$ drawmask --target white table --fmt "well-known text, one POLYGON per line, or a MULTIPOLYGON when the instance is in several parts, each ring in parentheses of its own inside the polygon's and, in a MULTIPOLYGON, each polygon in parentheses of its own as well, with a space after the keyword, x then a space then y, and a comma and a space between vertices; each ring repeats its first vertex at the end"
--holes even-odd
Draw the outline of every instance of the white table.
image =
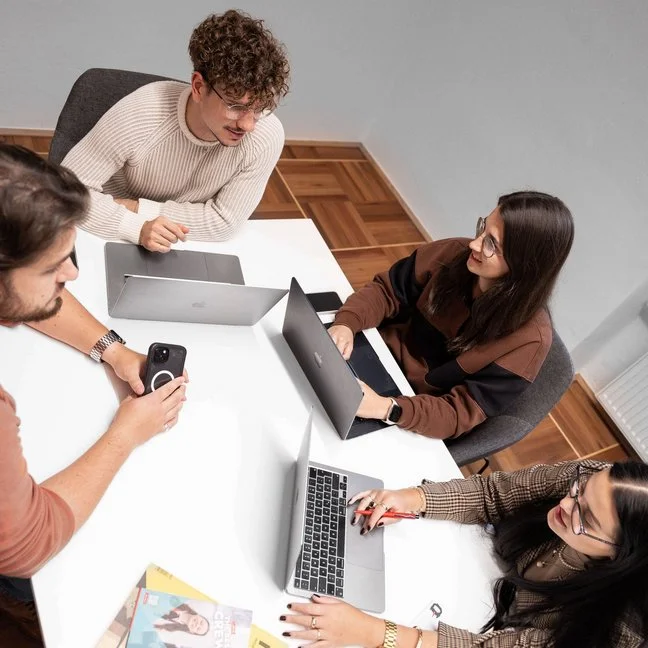
MULTIPOLYGON (((154 562, 217 600, 254 609, 256 623, 278 636, 284 628, 278 619, 289 599, 283 591, 293 466, 299 449, 311 404, 315 404, 312 459, 383 478, 388 488, 409 486, 424 477, 442 480, 461 476, 443 444, 393 427, 350 441, 341 442, 280 334, 286 302, 285 298, 254 328, 116 320, 107 317, 102 240, 80 231, 77 246, 81 275, 69 288, 96 317, 120 333, 131 347, 145 352, 152 341, 179 343, 187 347, 188 397, 178 426, 137 450, 124 465, 92 516, 64 550, 32 579, 47 648, 87 648, 95 644, 148 563, 154 562)), ((70 349, 24 327, 0 330, 3 359, 2 383, 18 402, 24 450, 32 474, 39 481, 70 464, 104 432, 117 406, 119 389, 108 370, 70 349)), ((490 613, 492 580, 498 573, 482 530, 444 522, 404 522, 386 531, 387 618, 409 624, 431 600, 442 604, 444 621, 476 631, 490 613)), ((283 221, 251 221, 232 241, 219 244, 186 243, 184 248, 235 253, 240 257, 247 284, 287 288, 294 274, 306 292, 336 290, 344 300, 352 289, 310 219, 283 221)), ((367 335, 404 393, 412 392, 376 331, 367 335)))

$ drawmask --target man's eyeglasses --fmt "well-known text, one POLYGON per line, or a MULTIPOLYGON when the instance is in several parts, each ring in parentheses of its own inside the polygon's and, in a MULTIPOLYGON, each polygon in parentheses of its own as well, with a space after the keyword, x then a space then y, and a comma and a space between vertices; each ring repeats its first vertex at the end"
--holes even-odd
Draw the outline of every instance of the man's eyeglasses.
MULTIPOLYGON (((499 253, 497 244, 492 236, 486 235, 483 240, 482 245, 482 253, 486 258, 490 258, 494 255, 499 253)), ((486 219, 480 217, 477 222, 476 231, 476 238, 480 238, 484 234, 486 226, 486 219)))
POLYGON ((274 109, 268 108, 257 110, 254 109, 248 105, 243 104, 229 103, 212 85, 208 84, 209 86, 225 105, 225 114, 230 119, 236 120, 244 117, 247 113, 252 112, 254 120, 257 121, 270 115, 274 109))
POLYGON ((596 536, 588 532, 585 528, 581 506, 578 498, 590 475, 581 475, 580 466, 576 467, 576 474, 570 485, 569 496, 574 499, 575 506, 572 508, 571 521, 572 530, 575 535, 582 535, 598 541, 608 545, 618 547, 619 545, 610 541, 596 536))

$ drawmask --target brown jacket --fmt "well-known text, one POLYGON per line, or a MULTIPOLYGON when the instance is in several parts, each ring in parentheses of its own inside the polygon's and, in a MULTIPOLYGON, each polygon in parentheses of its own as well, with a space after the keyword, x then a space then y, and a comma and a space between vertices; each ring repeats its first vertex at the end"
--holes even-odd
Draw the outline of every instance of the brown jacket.
MULTIPOLYGON (((455 521, 467 524, 494 524, 524 504, 536 500, 564 496, 575 473, 578 462, 584 474, 602 469, 609 464, 590 460, 567 462, 555 465, 539 465, 512 473, 496 472, 486 477, 479 476, 439 483, 424 481, 422 487, 426 494, 426 510, 425 517, 455 521)), ((556 615, 547 614, 537 617, 534 627, 519 630, 507 629, 480 634, 439 623, 439 648, 550 648, 549 634, 556 615)), ((542 546, 526 555, 517 565, 518 572, 528 578, 554 580, 568 578, 572 571, 584 568, 585 558, 558 540, 551 545, 542 546), (537 569, 535 565, 539 558, 548 562, 546 569, 537 569), (560 561, 553 559, 553 552, 555 548, 564 559, 560 561)), ((640 648, 644 640, 629 619, 618 619, 616 640, 612 645, 616 648, 640 648)), ((518 612, 529 608, 540 602, 537 594, 520 591, 516 600, 518 612)))
POLYGON ((336 316, 335 323, 348 326, 354 333, 367 328, 377 327, 418 396, 397 398, 403 410, 399 426, 435 438, 456 438, 490 417, 503 412, 535 379, 546 357, 552 341, 552 326, 548 313, 543 309, 517 331, 503 338, 477 346, 458 356, 449 354, 445 346, 471 316, 470 305, 460 295, 445 313, 431 316, 427 307, 439 270, 466 249, 469 239, 447 239, 423 245, 410 256, 396 263, 391 269, 376 276, 373 281, 349 297, 336 316))
POLYGON ((30 577, 67 543, 74 532, 75 522, 72 510, 58 495, 38 485, 29 474, 23 454, 19 434, 19 420, 16 415, 13 399, 0 386, 0 576, 30 577))

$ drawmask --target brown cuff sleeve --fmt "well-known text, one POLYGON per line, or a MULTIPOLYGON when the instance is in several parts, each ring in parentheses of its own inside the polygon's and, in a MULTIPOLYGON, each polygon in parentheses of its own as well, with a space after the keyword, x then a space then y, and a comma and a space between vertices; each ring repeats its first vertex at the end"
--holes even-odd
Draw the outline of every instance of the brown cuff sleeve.
POLYGON ((341 310, 335 315, 334 325, 343 325, 351 329, 354 335, 362 330, 362 322, 358 315, 351 311, 347 310, 341 310))
POLYGON ((402 396, 395 399, 404 411, 398 424, 402 428, 414 431, 424 436, 439 439, 455 438, 468 431, 485 420, 486 416, 482 410, 472 397, 464 385, 459 385, 446 394, 439 396, 420 394, 412 397, 402 396))

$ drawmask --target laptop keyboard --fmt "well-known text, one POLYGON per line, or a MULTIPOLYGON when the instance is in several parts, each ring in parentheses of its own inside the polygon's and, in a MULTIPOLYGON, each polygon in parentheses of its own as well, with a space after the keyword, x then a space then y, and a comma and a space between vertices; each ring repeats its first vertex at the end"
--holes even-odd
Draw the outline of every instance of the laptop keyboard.
POLYGON ((347 476, 309 466, 308 485, 304 531, 302 542, 302 551, 297 563, 295 582, 295 588, 337 597, 343 597, 344 591, 346 502, 347 498, 347 476))

